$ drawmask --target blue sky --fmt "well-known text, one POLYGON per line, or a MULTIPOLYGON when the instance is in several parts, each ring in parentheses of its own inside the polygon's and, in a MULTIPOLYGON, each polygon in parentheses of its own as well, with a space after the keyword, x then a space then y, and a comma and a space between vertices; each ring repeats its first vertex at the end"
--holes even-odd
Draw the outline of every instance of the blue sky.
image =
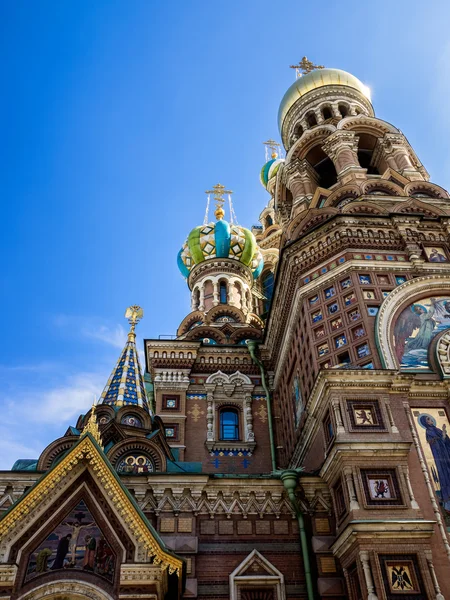
POLYGON ((16 458, 36 458, 48 443, 63 434, 102 389, 124 342, 127 324, 123 316, 126 307, 137 302, 146 312, 138 330, 139 339, 173 333, 189 309, 189 292, 176 266, 177 251, 191 228, 203 221, 206 190, 219 181, 233 190, 238 221, 250 227, 269 198, 257 179, 264 160, 263 139, 279 138, 276 119, 279 102, 295 76, 288 66, 305 55, 321 64, 350 71, 371 87, 376 114, 398 126, 406 135, 436 183, 450 188, 449 32, 450 6, 447 1, 343 2, 258 1, 106 0, 41 1, 5 0, 0 3, 0 112, 2 143, 0 147, 2 212, 0 295, 2 326, 0 365, 0 468, 10 468, 16 458))

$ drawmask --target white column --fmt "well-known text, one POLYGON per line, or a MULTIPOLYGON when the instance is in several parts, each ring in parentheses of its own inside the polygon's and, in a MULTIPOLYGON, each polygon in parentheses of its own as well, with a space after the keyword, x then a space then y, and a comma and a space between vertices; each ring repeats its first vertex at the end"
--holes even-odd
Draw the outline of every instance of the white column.
POLYGON ((336 432, 337 434, 341 434, 345 433, 345 429, 343 423, 341 414, 340 410, 339 401, 336 399, 332 399, 332 405, 334 413, 336 424, 336 432))
POLYGON ((415 499, 409 475, 409 470, 408 465, 404 465, 406 466, 403 466, 403 471, 407 487, 411 505, 412 508, 417 510, 420 508, 416 500, 415 499))
POLYGON ((213 398, 213 393, 208 393, 207 396, 207 441, 215 441, 214 428, 214 421, 213 398))
POLYGON ((246 441, 250 442, 254 441, 253 422, 252 407, 252 395, 246 395, 244 402, 244 415, 246 427, 246 441))
POLYGON ((369 551, 360 551, 359 554, 363 569, 365 578, 366 586, 368 591, 368 595, 367 600, 378 600, 377 596, 375 593, 375 589, 372 576, 369 558, 369 551))
POLYGON ((434 565, 432 561, 432 554, 431 550, 424 550, 424 552, 428 565, 434 588, 436 593, 435 600, 445 600, 444 596, 442 595, 437 577, 435 571, 434 565))
POLYGON ((351 467, 347 467, 343 469, 344 474, 350 499, 350 510, 359 510, 360 506, 357 499, 356 492, 354 484, 353 473, 351 467))

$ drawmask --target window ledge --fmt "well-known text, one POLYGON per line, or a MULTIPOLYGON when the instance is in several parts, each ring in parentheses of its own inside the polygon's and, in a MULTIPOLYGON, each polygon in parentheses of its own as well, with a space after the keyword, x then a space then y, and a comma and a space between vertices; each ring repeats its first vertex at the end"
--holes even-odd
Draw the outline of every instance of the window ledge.
POLYGON ((207 441, 206 444, 207 447, 210 452, 217 451, 229 452, 236 453, 240 451, 250 455, 252 454, 256 446, 256 442, 254 441, 249 442, 237 441, 231 441, 221 440, 219 441, 207 441))

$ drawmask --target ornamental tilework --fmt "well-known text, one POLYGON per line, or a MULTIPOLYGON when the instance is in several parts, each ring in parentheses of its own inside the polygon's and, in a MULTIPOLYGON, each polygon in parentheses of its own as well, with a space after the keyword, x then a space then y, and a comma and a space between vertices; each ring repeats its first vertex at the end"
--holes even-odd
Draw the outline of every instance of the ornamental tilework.
POLYGON ((128 405, 140 406, 144 408, 148 411, 148 405, 138 354, 134 340, 129 339, 115 367, 112 372, 104 389, 100 397, 99 404, 105 404, 117 407, 128 405))

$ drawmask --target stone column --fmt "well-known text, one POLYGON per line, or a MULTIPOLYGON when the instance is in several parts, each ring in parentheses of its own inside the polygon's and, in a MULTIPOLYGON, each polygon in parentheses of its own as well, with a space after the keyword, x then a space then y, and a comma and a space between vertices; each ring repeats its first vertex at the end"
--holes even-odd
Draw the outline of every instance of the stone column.
POLYGON ((428 549, 423 551, 426 558, 436 595, 435 596, 435 600, 445 600, 444 596, 442 595, 437 577, 435 571, 434 565, 432 559, 432 553, 430 549, 428 549))
POLYGON ((203 284, 200 288, 200 296, 198 310, 203 311, 204 311, 205 306, 204 305, 204 287, 203 284))
POLYGON ((244 403, 244 414, 246 429, 246 441, 250 442, 254 441, 253 423, 252 406, 252 397, 250 394, 245 396, 244 403))
POLYGON ((397 434, 399 433, 399 431, 395 424, 389 400, 387 398, 385 402, 386 409, 388 416, 388 418, 392 433, 397 434))
POLYGON ((213 396, 213 392, 208 392, 207 395, 207 441, 215 441, 214 422, 213 396))
POLYGON ((411 506, 413 509, 417 510, 420 508, 416 500, 415 499, 409 475, 409 470, 408 465, 404 465, 402 470, 404 475, 407 487, 410 500, 411 506))
POLYGON ((317 173, 306 159, 301 160, 297 159, 286 165, 287 188, 292 192, 294 203, 305 196, 312 196, 317 186, 318 178, 317 173))
POLYGON ((359 510, 360 508, 357 498, 354 484, 353 473, 351 467, 345 467, 343 471, 345 478, 349 495, 350 501, 350 511, 359 510))
POLYGON ((345 429, 343 423, 338 399, 334 398, 331 401, 334 414, 336 423, 336 434, 341 434, 345 433, 345 429))
POLYGON ((353 132, 342 130, 337 130, 327 138, 322 146, 323 149, 333 162, 335 166, 338 178, 342 177, 344 171, 346 172, 350 171, 356 173, 358 178, 364 178, 366 174, 366 169, 362 169, 359 162, 357 154, 359 137, 353 132))
POLYGON ((375 590, 372 575, 370 564, 369 555, 369 551, 360 551, 359 554, 364 573, 365 580, 368 593, 367 600, 378 600, 375 590))
POLYGON ((219 294, 219 283, 216 281, 214 281, 213 284, 213 306, 217 306, 218 305, 220 301, 219 294))

